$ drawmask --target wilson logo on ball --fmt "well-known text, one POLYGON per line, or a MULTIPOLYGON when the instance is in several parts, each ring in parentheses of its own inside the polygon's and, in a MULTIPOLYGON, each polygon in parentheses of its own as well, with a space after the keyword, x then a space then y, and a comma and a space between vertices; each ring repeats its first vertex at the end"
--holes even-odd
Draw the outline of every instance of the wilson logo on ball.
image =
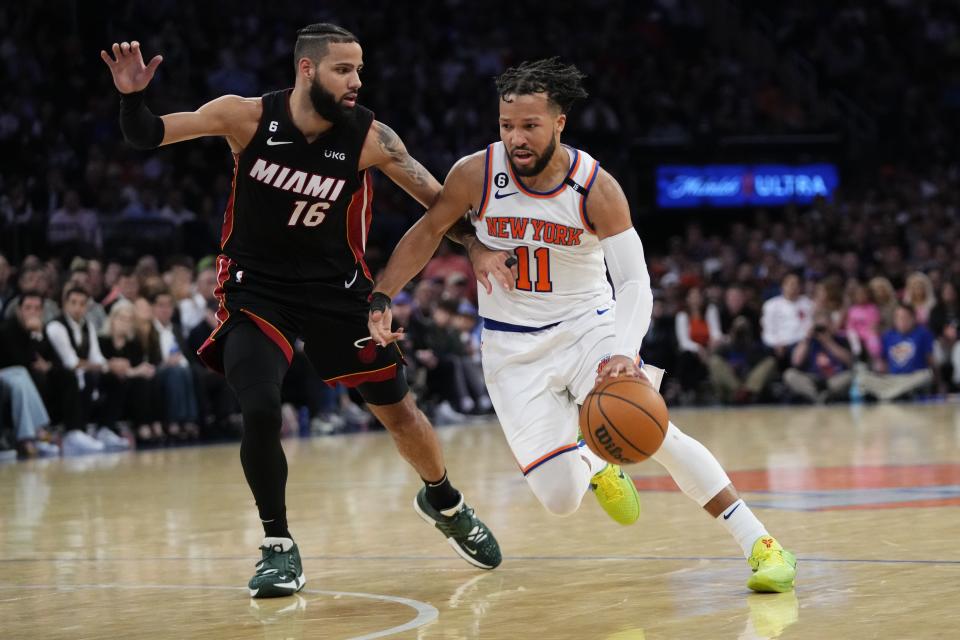
POLYGON ((607 430, 605 423, 599 427, 594 433, 597 440, 603 447, 607 453, 618 461, 624 463, 630 463, 633 462, 623 456, 623 452, 621 447, 615 444, 612 437, 607 430))

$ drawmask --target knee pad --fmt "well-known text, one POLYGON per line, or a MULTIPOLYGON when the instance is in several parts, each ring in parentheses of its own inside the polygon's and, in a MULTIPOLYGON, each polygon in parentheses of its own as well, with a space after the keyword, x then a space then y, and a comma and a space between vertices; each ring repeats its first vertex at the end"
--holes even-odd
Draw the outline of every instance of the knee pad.
POLYGON ((652 458, 665 467, 681 490, 701 507, 708 502, 730 483, 728 476, 711 452, 698 441, 685 434, 670 421, 664 442, 652 458))

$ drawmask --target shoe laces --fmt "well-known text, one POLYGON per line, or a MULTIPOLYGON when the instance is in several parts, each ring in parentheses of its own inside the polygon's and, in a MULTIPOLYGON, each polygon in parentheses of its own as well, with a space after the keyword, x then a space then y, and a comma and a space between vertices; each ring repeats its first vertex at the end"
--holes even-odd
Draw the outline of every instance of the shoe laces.
POLYGON ((621 474, 611 466, 598 474, 595 478, 594 489, 598 496, 607 501, 615 501, 621 499, 624 495, 621 483, 621 474))
POLYGON ((292 553, 288 552, 284 552, 281 545, 277 544, 268 546, 260 546, 259 549, 264 553, 263 557, 256 565, 256 570, 257 574, 264 574, 273 571, 279 573, 294 573, 293 564, 292 553))

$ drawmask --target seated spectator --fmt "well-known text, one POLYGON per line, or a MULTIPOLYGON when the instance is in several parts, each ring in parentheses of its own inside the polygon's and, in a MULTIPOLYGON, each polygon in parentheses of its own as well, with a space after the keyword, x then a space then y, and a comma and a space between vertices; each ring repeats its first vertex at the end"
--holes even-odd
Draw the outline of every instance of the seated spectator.
POLYGON ((87 321, 91 323, 97 333, 101 331, 106 320, 106 313, 103 307, 95 300, 91 291, 91 284, 86 261, 82 259, 76 258, 71 263, 71 270, 64 288, 66 289, 75 288, 80 288, 86 291, 90 297, 88 302, 87 321))
POLYGON ((906 284, 903 294, 903 302, 914 309, 917 324, 926 325, 931 311, 936 304, 936 300, 932 283, 929 277, 921 272, 914 272, 907 277, 906 284))
POLYGON ((146 360, 141 344, 136 338, 134 326, 134 305, 126 300, 120 300, 112 306, 105 328, 105 334, 100 337, 101 351, 108 364, 108 372, 104 375, 102 387, 104 395, 101 423, 118 432, 117 423, 124 420, 134 426, 134 433, 137 441, 143 444, 151 444, 155 441, 152 425, 161 420, 161 410, 158 404, 158 393, 154 383, 155 367, 146 360))
POLYGON ((0 367, 0 384, 6 386, 9 395, 16 445, 20 458, 31 458, 38 455, 54 456, 59 454, 59 447, 38 440, 38 431, 50 424, 50 419, 42 399, 27 369, 21 366, 0 367))
POLYGON ((140 296, 140 284, 133 267, 127 266, 119 266, 116 281, 102 301, 103 307, 108 311, 116 301, 122 299, 127 301, 133 304, 140 296))
POLYGON ((441 423, 454 423, 466 420, 463 414, 470 405, 461 359, 464 353, 463 345, 451 322, 457 308, 456 301, 444 300, 437 305, 431 317, 420 316, 415 323, 411 320, 411 338, 413 345, 412 357, 426 372, 426 389, 429 394, 426 399, 436 404, 435 419, 441 423))
POLYGON ((784 372, 784 383, 795 393, 813 402, 820 404, 826 401, 846 396, 849 391, 852 379, 851 369, 854 359, 848 341, 841 330, 832 322, 830 313, 825 310, 817 312, 812 326, 803 340, 794 347, 791 356, 791 367, 784 372))
POLYGON ((960 326, 960 300, 958 300, 957 287, 953 282, 947 280, 942 284, 938 303, 931 311, 928 321, 928 327, 935 338, 934 353, 934 362, 938 371, 939 387, 938 392, 946 393, 957 387, 953 386, 954 366, 952 362, 952 354, 957 341, 958 326, 960 326))
POLYGON ((760 396, 777 373, 777 360, 770 355, 754 332, 752 322, 746 316, 739 316, 733 321, 728 339, 710 356, 708 364, 712 383, 722 402, 750 403, 760 396))
POLYGON ((204 323, 209 303, 217 304, 214 292, 217 286, 215 270, 211 267, 207 267, 198 271, 196 283, 187 282, 187 292, 179 298, 177 303, 180 321, 184 334, 188 335, 196 327, 204 323))
POLYGON ((475 302, 477 293, 476 289, 477 284, 470 260, 465 256, 456 252, 451 241, 445 238, 441 242, 435 255, 428 263, 422 273, 423 280, 438 280, 442 282, 448 279, 452 273, 461 273, 466 279, 466 294, 469 300, 475 302))
POLYGON ((875 363, 881 358, 881 344, 879 330, 881 319, 880 311, 871 298, 871 291, 858 281, 853 281, 849 288, 850 302, 846 314, 844 324, 847 334, 859 343, 868 360, 875 363))
POLYGON ((78 383, 74 372, 64 368, 44 331, 43 314, 43 297, 37 293, 27 292, 20 296, 15 316, 0 325, 0 367, 19 366, 27 369, 44 402, 54 424, 64 425, 67 430, 82 429, 84 425, 78 383))
MULTIPOLYGON (((711 334, 710 326, 707 321, 707 311, 701 290, 696 286, 687 291, 685 307, 676 314, 675 321, 677 342, 680 349, 678 360, 678 375, 681 386, 692 398, 702 382, 708 378, 709 374, 706 364, 709 358, 709 348, 712 342, 718 340, 720 336, 711 334)), ((710 315, 716 318, 716 308, 711 306, 710 315)), ((715 320, 714 325, 719 327, 719 322, 715 320)))
POLYGON ((458 332, 463 345, 464 353, 462 360, 466 385, 473 407, 468 402, 465 408, 468 412, 487 413, 492 410, 492 405, 486 389, 480 357, 481 339, 481 330, 476 308, 470 303, 466 301, 461 301, 453 318, 453 326, 458 332))
POLYGON ((917 324, 913 308, 902 303, 895 312, 894 327, 882 335, 883 357, 881 372, 864 372, 861 378, 862 389, 865 394, 874 396, 881 401, 887 401, 899 398, 928 387, 934 380, 935 371, 933 367, 933 336, 927 328, 917 324))
MULTIPOLYGON (((197 390, 198 410, 205 437, 213 438, 239 435, 241 423, 240 408, 236 396, 227 384, 225 377, 209 369, 200 362, 196 353, 218 324, 216 314, 219 304, 212 294, 212 288, 209 292, 211 297, 206 302, 205 313, 200 323, 189 332, 186 339, 186 353, 191 364, 198 386, 197 390)), ((302 366, 308 373, 300 378, 307 381, 297 385, 302 392, 303 404, 311 407, 311 418, 316 418, 318 414, 328 410, 325 405, 329 389, 320 379, 312 367, 302 366)), ((203 281, 203 274, 208 270, 212 277, 213 271, 204 269, 198 284, 203 281)), ((284 384, 295 374, 288 371, 284 384)))
MULTIPOLYGON (((43 300, 42 311, 42 320, 44 325, 60 315, 60 309, 56 302, 46 297, 47 290, 49 286, 46 273, 41 266, 24 264, 21 268, 18 277, 18 291, 39 294, 43 300)), ((16 295, 9 300, 4 310, 3 319, 14 318, 19 308, 20 295, 16 295)))
POLYGON ((715 315, 711 313, 707 313, 707 320, 710 324, 715 317, 718 325, 710 327, 711 335, 719 336, 714 345, 715 348, 729 342, 734 321, 742 316, 749 323, 752 335, 756 338, 760 335, 760 324, 759 317, 754 308, 748 305, 747 294, 743 287, 737 284, 732 284, 724 290, 722 300, 715 315))
POLYGON ((813 304, 809 298, 802 294, 802 284, 798 275, 792 273, 783 278, 781 286, 782 294, 766 301, 763 305, 761 320, 763 343, 772 350, 782 370, 790 365, 790 355, 794 346, 804 339, 808 334, 812 324, 813 304))
MULTIPOLYGON (((673 316, 669 315, 666 303, 661 293, 655 290, 650 324, 647 332, 642 342, 640 354, 643 361, 664 369, 668 371, 674 371, 677 353, 675 320, 673 316)), ((666 376, 660 392, 668 402, 675 400, 679 389, 679 383, 672 377, 666 376)))
POLYGON ((879 276, 871 279, 868 284, 868 288, 870 293, 870 297, 877 306, 880 313, 880 334, 892 328, 896 309, 898 305, 896 294, 892 283, 885 277, 879 276))
POLYGON ((179 327, 173 323, 174 303, 172 295, 166 289, 155 293, 150 301, 153 312, 153 325, 159 339, 161 361, 157 369, 157 378, 164 394, 167 432, 172 438, 188 439, 197 439, 199 435, 198 419, 199 415, 192 371, 189 362, 184 354, 185 346, 179 327))
MULTIPOLYGON (((100 376, 106 369, 107 364, 101 352, 94 328, 86 319, 89 296, 82 288, 66 289, 63 298, 64 315, 46 325, 46 331, 48 338, 65 369, 74 371, 80 393, 82 422, 91 426, 95 410, 94 403, 99 395, 100 376)), ((105 450, 105 443, 99 440, 105 439, 119 445, 114 439, 116 435, 105 428, 97 432, 97 440, 91 437, 80 428, 69 430, 64 439, 64 454, 98 452, 105 450)))

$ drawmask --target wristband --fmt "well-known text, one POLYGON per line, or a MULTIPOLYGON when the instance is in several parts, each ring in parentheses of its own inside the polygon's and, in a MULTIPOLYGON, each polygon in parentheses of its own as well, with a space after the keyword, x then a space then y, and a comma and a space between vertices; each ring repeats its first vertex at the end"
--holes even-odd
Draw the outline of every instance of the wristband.
POLYGON ((379 312, 384 312, 392 306, 392 302, 391 297, 382 292, 376 291, 370 295, 370 313, 379 312))

